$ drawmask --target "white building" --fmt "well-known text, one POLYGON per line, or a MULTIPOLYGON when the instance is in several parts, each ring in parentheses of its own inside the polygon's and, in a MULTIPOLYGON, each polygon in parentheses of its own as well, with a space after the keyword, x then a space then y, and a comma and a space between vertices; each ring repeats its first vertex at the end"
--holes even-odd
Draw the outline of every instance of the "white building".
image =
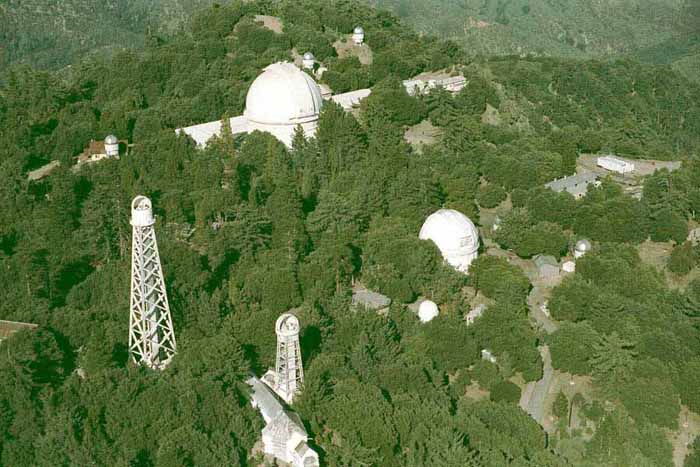
POLYGON ((478 256, 479 240, 479 233, 472 221, 463 214, 455 210, 449 209, 440 209, 428 217, 421 228, 419 235, 420 240, 430 240, 434 242, 440 251, 444 259, 455 269, 466 274, 471 263, 478 256))
POLYGON ((575 262, 573 261, 567 261, 562 264, 562 271, 566 273, 571 273, 575 272, 575 262))
POLYGON ((430 300, 425 300, 420 303, 418 310, 418 317, 422 323, 426 323, 430 321, 439 315, 439 310, 437 304, 430 300))
POLYGON ((480 304, 474 308, 469 311, 465 317, 466 325, 468 326, 474 323, 474 321, 482 315, 486 311, 487 307, 485 304, 480 304))
POLYGON ((352 38, 353 42, 357 45, 362 45, 364 41, 365 36, 365 32, 361 26, 356 26, 353 31, 352 38))
POLYGON ((633 163, 629 162, 610 155, 606 156, 598 157, 597 161, 597 165, 607 170, 622 174, 630 173, 634 171, 635 167, 633 163))
POLYGON ((302 65, 304 69, 309 70, 313 70, 315 63, 316 63, 314 55, 310 52, 307 52, 303 55, 302 60, 302 65))
POLYGON ((497 362, 497 359, 489 349, 482 349, 481 352, 482 359, 490 362, 494 364, 498 363, 497 362))
POLYGON ((427 80, 419 79, 412 79, 403 81, 403 84, 408 94, 412 96, 423 94, 427 94, 432 90, 438 88, 443 88, 448 91, 455 93, 460 91, 465 87, 467 82, 465 77, 461 76, 456 76, 442 79, 431 79, 427 80))
POLYGON ((286 410, 269 387, 257 378, 251 377, 247 382, 252 388, 251 404, 260 411, 266 424, 262 432, 263 449, 265 453, 271 455, 280 460, 288 463, 295 467, 316 467, 320 465, 318 455, 308 444, 308 435, 298 415, 290 410, 286 410))

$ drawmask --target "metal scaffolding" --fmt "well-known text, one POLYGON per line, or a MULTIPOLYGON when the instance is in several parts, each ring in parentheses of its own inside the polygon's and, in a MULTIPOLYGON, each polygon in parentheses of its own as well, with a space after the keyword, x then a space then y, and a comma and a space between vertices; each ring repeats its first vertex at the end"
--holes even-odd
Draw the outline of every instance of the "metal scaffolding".
POLYGON ((293 314, 285 313, 279 317, 276 323, 277 345, 277 349, 275 375, 275 390, 287 403, 291 403, 296 393, 300 388, 303 383, 303 373, 302 360, 299 339, 300 326, 297 318, 293 314))
POLYGON ((154 228, 155 220, 153 216, 151 201, 143 196, 137 196, 132 202, 132 214, 131 223, 133 227, 130 314, 129 345, 130 354, 137 364, 144 364, 153 369, 162 370, 167 366, 176 352, 176 343, 158 250, 154 228))

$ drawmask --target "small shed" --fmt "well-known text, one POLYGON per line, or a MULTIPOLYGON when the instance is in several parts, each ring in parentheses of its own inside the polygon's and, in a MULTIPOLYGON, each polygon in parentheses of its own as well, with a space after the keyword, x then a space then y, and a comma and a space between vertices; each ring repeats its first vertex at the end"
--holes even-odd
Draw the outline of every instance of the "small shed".
POLYGON ((354 288, 352 298, 352 306, 359 307, 374 311, 379 311, 390 306, 391 302, 392 302, 390 298, 379 293, 372 291, 360 286, 354 288))
POLYGON ((563 192, 565 191, 571 194, 577 199, 585 196, 589 185, 595 183, 597 179, 597 175, 591 171, 578 174, 555 180, 545 184, 545 187, 557 192, 563 192))
POLYGON ((539 278, 543 280, 551 280, 555 279, 559 276, 560 270, 558 262, 553 256, 547 255, 537 255, 534 259, 535 266, 537 267, 539 278))

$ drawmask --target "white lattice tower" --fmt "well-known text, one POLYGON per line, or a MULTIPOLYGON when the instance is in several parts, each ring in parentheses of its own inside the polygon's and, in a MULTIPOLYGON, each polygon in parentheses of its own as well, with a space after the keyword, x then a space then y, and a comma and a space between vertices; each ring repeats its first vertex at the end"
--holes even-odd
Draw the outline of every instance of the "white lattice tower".
POLYGON ((153 216, 151 201, 143 196, 137 196, 132 202, 132 257, 130 313, 129 348, 132 357, 137 364, 144 364, 153 369, 164 370, 176 352, 176 344, 154 229, 155 220, 153 216))
POLYGON ((276 323, 277 345, 277 350, 275 374, 276 378, 276 391, 287 403, 291 403, 296 393, 300 388, 303 382, 303 373, 302 360, 299 339, 299 335, 300 327, 298 319, 292 313, 285 313, 279 317, 276 323))

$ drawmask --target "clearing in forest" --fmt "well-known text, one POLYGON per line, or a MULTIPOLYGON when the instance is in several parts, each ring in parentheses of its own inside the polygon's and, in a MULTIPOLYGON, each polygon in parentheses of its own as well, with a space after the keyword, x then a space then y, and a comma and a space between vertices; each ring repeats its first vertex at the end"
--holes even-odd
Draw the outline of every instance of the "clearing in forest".
POLYGON ((356 56, 362 65, 371 65, 373 60, 373 54, 370 48, 367 44, 357 45, 352 40, 351 35, 347 35, 347 36, 336 41, 333 45, 339 58, 344 58, 354 56, 356 56))

